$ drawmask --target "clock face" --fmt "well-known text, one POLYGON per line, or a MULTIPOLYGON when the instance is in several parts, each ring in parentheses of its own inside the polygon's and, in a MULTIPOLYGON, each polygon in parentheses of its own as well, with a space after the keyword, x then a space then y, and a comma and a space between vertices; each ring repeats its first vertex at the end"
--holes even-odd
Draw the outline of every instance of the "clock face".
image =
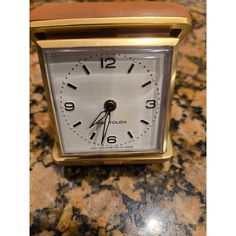
POLYGON ((87 49, 46 49, 43 53, 46 64, 46 72, 48 77, 49 91, 52 101, 52 105, 56 122, 57 129, 63 155, 69 155, 84 154, 91 155, 117 153, 139 153, 160 152, 163 145, 163 140, 166 110, 167 104, 166 104, 169 82, 170 80, 171 48, 161 48, 156 49, 99 48, 87 49))

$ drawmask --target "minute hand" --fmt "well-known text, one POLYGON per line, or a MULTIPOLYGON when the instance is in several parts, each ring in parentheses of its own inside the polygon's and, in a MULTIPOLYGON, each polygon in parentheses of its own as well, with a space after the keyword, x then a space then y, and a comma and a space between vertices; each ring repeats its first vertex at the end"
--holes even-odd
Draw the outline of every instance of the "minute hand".
POLYGON ((111 118, 111 114, 110 111, 108 111, 105 117, 103 128, 103 131, 101 143, 102 145, 104 140, 106 136, 106 135, 110 122, 111 118))

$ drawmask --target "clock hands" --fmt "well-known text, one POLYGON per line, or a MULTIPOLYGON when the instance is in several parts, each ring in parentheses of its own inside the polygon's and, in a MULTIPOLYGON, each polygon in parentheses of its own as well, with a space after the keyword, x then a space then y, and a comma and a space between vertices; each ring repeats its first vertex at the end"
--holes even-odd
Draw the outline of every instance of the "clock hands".
POLYGON ((101 143, 102 144, 106 136, 107 131, 110 123, 111 117, 111 112, 115 110, 117 106, 116 102, 112 100, 107 100, 104 104, 104 109, 106 109, 98 114, 98 115, 92 123, 89 128, 90 128, 97 124, 104 119, 103 128, 102 138, 101 143))
POLYGON ((105 117, 106 117, 107 113, 107 111, 105 110, 99 113, 99 114, 92 123, 89 127, 90 128, 97 124, 98 123, 105 117))
POLYGON ((103 128, 103 130, 101 143, 102 145, 104 140, 106 136, 106 135, 110 122, 111 118, 110 111, 108 111, 104 121, 103 128))

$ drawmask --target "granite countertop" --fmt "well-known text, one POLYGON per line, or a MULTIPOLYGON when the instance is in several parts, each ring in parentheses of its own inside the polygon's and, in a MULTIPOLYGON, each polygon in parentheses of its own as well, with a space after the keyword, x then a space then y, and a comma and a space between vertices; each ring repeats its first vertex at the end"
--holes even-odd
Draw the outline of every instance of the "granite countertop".
MULTIPOLYGON (((162 164, 111 166, 70 167, 59 167, 52 162, 52 147, 54 143, 39 66, 37 52, 32 44, 30 58, 30 107, 31 111, 30 118, 30 184, 31 190, 30 201, 30 235, 47 236, 107 235, 112 236, 129 235, 133 236, 144 235, 158 235, 171 236, 190 235, 201 236, 205 235, 206 211, 206 143, 205 131, 206 125, 206 88, 205 69, 206 65, 205 42, 205 1, 182 0, 176 1, 185 5, 190 9, 193 20, 193 30, 181 44, 172 113, 171 126, 171 134, 174 150, 174 158, 162 164)), ((40 5, 43 1, 31 1, 31 8, 40 5)))

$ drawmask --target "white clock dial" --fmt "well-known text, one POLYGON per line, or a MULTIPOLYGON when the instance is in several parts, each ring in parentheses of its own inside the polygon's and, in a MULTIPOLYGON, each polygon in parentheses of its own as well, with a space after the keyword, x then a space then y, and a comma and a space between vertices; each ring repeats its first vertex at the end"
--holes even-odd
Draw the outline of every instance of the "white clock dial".
POLYGON ((165 52, 160 51, 157 53, 134 53, 109 49, 110 50, 82 51, 48 51, 46 57, 48 62, 47 66, 54 105, 54 110, 63 153, 68 155, 80 153, 83 154, 89 154, 129 152, 153 152, 158 151, 158 141, 160 130, 161 109, 163 81, 165 70, 164 64, 165 52))

